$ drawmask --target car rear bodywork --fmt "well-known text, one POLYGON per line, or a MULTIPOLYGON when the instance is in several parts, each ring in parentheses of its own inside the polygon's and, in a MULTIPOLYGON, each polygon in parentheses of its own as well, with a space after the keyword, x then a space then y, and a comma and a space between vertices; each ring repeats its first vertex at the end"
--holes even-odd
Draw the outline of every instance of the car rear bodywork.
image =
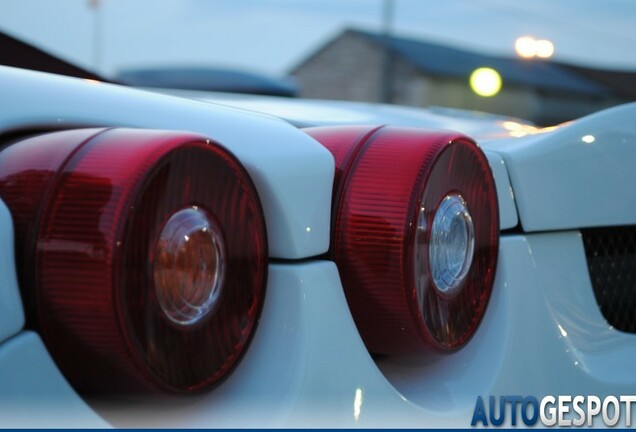
MULTIPOLYGON (((636 183, 634 105, 614 108, 556 128, 540 129, 519 120, 462 113, 352 104, 192 95, 197 101, 112 85, 0 67, 0 131, 4 146, 27 134, 86 127, 120 127, 185 131, 207 136, 232 152, 248 171, 262 202, 269 246, 267 293, 256 331, 243 358, 230 375, 208 393, 188 397, 166 396, 159 399, 127 395, 78 395, 61 374, 36 331, 26 327, 14 258, 12 216, 4 205, 0 209, 2 287, 0 303, 0 413, 7 426, 76 426, 269 427, 305 426, 468 427, 478 395, 614 395, 634 393, 636 377, 630 365, 636 351, 636 336, 609 325, 598 304, 588 266, 589 256, 606 252, 585 250, 585 237, 589 229, 636 225, 636 200, 631 187, 636 183), (466 346, 448 355, 432 352, 407 356, 371 355, 360 336, 343 291, 341 270, 329 257, 335 165, 332 155, 300 127, 341 125, 388 124, 420 128, 453 129, 475 139, 487 157, 496 183, 500 225, 499 256, 492 294, 481 325, 466 346)), ((107 378, 108 371, 94 370, 107 378)))

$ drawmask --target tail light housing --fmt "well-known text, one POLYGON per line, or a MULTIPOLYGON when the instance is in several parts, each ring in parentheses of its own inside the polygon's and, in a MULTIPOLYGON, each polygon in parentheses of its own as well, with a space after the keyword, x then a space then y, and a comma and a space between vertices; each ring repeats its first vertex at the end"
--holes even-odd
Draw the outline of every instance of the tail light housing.
POLYGON ((429 350, 452 351, 464 345, 475 332, 486 310, 493 284, 498 252, 499 230, 498 204, 494 180, 486 158, 476 144, 467 137, 451 132, 430 132, 417 129, 361 126, 348 127, 309 128, 305 131, 332 152, 336 163, 330 256, 338 265, 349 306, 362 338, 371 352, 386 354, 411 354, 429 350))
POLYGON ((266 280, 267 243, 263 213, 256 191, 245 169, 229 151, 204 137, 176 132, 124 129, 80 129, 37 135, 13 144, 0 153, 0 195, 12 211, 15 222, 18 266, 30 324, 37 328, 63 373, 80 390, 90 392, 195 392, 206 389, 227 375, 245 350, 254 331, 263 302, 266 280))

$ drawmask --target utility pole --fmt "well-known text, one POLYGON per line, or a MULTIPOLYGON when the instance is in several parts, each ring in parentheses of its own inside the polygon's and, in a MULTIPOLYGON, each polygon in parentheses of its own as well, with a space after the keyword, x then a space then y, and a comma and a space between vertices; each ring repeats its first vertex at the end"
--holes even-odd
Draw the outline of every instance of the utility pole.
POLYGON ((94 16, 93 31, 93 68, 96 73, 101 73, 102 41, 102 24, 101 2, 100 0, 88 0, 88 4, 92 11, 94 16))
POLYGON ((385 41, 384 58, 380 84, 382 89, 381 98, 381 102, 386 103, 392 103, 393 99, 393 60, 394 58, 392 46, 392 29, 394 10, 394 0, 383 0, 383 12, 382 16, 383 28, 383 37, 385 41))

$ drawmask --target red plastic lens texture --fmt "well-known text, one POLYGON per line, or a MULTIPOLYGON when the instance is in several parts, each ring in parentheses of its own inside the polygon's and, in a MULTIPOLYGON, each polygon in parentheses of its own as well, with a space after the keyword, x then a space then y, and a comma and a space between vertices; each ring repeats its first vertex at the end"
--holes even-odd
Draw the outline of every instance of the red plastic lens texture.
POLYGON ((22 289, 35 292, 31 307, 36 311, 35 323, 59 366, 76 388, 86 391, 144 392, 151 391, 189 392, 205 389, 226 376, 246 349, 261 310, 266 280, 267 244, 263 214, 255 188, 241 164, 225 149, 199 136, 161 131, 112 129, 61 132, 41 135, 15 144, 0 154, 0 194, 12 211, 18 231, 31 227, 36 234, 18 233, 24 243, 16 245, 23 257, 20 278, 27 281, 29 272, 35 276, 22 289), (195 206, 211 216, 222 233, 226 250, 224 284, 218 307, 192 325, 176 325, 162 310, 154 284, 155 255, 162 228, 173 214, 195 206), (20 194, 27 191, 38 198, 22 204, 20 194), (43 159, 35 149, 50 156, 43 159))
POLYGON ((497 259, 499 232, 498 205, 494 181, 487 159, 475 143, 462 135, 450 132, 430 132, 414 129, 385 127, 381 128, 368 127, 366 131, 356 128, 348 131, 342 128, 314 128, 305 130, 333 152, 340 174, 334 186, 332 257, 338 266, 350 309, 362 337, 370 352, 388 354, 411 354, 428 350, 451 351, 463 346, 475 332, 484 314, 493 285, 497 259), (451 296, 436 289, 430 276, 429 253, 431 229, 436 211, 441 201, 450 193, 463 196, 473 220, 475 237, 473 261, 467 276, 451 296), (418 217, 423 206, 426 230, 417 234, 418 217), (354 160, 343 166, 341 154, 355 154, 354 160))

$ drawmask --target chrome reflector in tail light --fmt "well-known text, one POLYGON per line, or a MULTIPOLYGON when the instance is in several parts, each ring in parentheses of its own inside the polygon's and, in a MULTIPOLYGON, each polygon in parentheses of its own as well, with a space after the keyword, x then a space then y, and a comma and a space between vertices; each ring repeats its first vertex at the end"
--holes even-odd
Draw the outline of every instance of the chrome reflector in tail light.
POLYGON ((24 295, 32 313, 30 322, 37 327, 61 369, 76 387, 85 391, 145 392, 150 391, 190 392, 203 390, 226 376, 244 352, 254 330, 262 306, 266 280, 267 243, 262 209, 255 189, 245 169, 226 149, 200 136, 172 132, 124 129, 83 129, 39 135, 14 144, 0 153, 0 194, 11 209, 16 222, 18 255, 24 295))
POLYGON ((310 128, 305 130, 333 153, 337 166, 333 206, 331 255, 338 266, 350 308, 362 337, 371 353, 408 354, 432 349, 447 351, 458 349, 470 339, 481 321, 490 297, 497 260, 499 233, 498 205, 494 181, 487 159, 473 141, 459 134, 450 132, 429 132, 416 129, 362 126, 356 127, 310 128))

